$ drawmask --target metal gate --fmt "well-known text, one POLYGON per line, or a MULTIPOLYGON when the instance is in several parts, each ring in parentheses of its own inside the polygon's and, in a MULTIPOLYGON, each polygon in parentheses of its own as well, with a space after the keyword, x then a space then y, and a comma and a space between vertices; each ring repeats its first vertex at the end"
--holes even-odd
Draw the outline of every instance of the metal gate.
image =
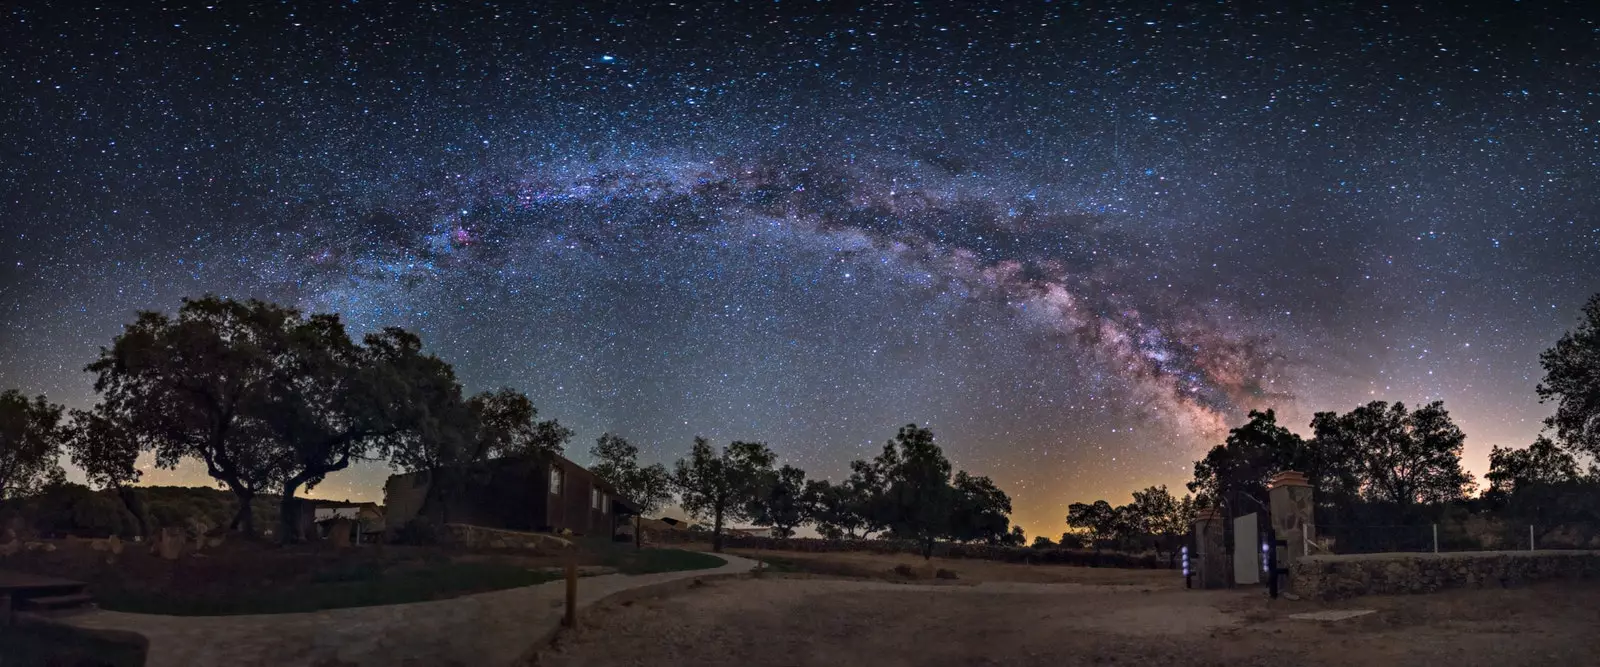
POLYGON ((1235 585, 1259 584, 1261 571, 1261 550, 1257 543, 1259 537, 1257 512, 1234 518, 1233 523, 1233 545, 1232 562, 1235 585))

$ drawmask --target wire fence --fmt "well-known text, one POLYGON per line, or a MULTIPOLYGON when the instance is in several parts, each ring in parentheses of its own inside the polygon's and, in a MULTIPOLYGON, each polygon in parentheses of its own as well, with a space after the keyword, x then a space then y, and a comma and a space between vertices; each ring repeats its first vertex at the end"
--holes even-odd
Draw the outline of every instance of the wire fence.
POLYGON ((1394 525, 1317 525, 1313 532, 1315 536, 1310 549, 1313 553, 1354 554, 1393 552, 1449 552, 1547 549, 1600 549, 1600 523, 1523 523, 1507 520, 1492 522, 1453 522, 1394 525))

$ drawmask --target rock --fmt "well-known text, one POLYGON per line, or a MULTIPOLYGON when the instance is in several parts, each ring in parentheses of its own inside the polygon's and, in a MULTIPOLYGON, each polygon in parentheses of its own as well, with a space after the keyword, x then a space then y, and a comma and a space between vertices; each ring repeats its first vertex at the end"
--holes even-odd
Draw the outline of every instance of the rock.
POLYGON ((353 522, 348 519, 342 518, 334 518, 329 525, 329 538, 335 548, 348 548, 351 543, 350 536, 353 522))
POLYGON ((175 560, 181 556, 187 543, 183 530, 175 527, 163 527, 153 540, 152 552, 162 558, 168 560, 175 560))

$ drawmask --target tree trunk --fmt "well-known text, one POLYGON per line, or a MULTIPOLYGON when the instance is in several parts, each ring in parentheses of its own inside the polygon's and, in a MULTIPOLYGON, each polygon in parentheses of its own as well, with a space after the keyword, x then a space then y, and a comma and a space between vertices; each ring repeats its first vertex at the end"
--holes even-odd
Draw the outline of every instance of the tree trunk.
POLYGON ((256 534, 252 508, 254 493, 240 490, 234 490, 239 507, 230 525, 230 530, 242 532, 245 536, 254 538, 256 534))
POLYGON ((723 552, 723 508, 719 505, 714 512, 713 535, 712 539, 714 552, 719 553, 723 552))
POLYGON ((635 542, 636 550, 642 550, 642 512, 636 515, 635 530, 635 542))
POLYGON ((923 554, 926 560, 931 560, 934 543, 934 539, 932 536, 924 538, 924 545, 923 554))
POLYGON ((294 495, 304 481, 292 478, 285 482, 280 503, 279 544, 289 544, 301 542, 304 538, 304 532, 301 520, 301 500, 294 495))
POLYGON ((117 495, 131 515, 135 518, 140 536, 150 537, 149 522, 142 500, 133 488, 119 485, 115 488, 117 495))
POLYGON ((429 484, 418 512, 418 517, 425 517, 431 522, 434 518, 434 514, 438 515, 437 524, 441 526, 449 522, 447 497, 452 489, 446 485, 454 485, 454 479, 447 479, 451 473, 446 469, 441 467, 428 470, 429 484))

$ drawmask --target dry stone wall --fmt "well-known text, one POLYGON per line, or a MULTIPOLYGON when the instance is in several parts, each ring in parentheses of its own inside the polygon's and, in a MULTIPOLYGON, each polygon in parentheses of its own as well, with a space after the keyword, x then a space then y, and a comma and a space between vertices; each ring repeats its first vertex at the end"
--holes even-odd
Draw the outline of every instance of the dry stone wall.
POLYGON ((487 549, 515 549, 544 554, 554 553, 570 544, 567 540, 552 535, 536 533, 496 529, 457 523, 449 523, 442 526, 441 540, 449 544, 466 548, 487 549))
POLYGON ((1600 579, 1600 550, 1541 550, 1443 553, 1392 553, 1306 556, 1297 560, 1290 567, 1291 589, 1301 596, 1329 600, 1372 594, 1424 593, 1453 588, 1507 587, 1552 580, 1600 579))

